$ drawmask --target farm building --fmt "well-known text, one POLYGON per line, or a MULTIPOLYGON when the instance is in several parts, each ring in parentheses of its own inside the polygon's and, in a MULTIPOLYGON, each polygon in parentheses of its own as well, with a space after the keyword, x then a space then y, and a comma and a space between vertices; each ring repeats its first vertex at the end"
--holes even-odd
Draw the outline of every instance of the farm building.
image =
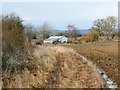
POLYGON ((68 38, 64 36, 53 36, 49 37, 49 38, 44 40, 43 42, 46 44, 53 44, 61 42, 61 43, 66 42, 67 42, 68 38))

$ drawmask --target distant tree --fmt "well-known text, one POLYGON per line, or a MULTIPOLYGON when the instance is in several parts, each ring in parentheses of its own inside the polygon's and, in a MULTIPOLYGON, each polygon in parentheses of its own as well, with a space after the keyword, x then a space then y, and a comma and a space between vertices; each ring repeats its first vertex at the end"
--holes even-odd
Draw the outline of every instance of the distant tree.
POLYGON ((76 30, 76 27, 74 25, 70 25, 70 23, 67 27, 67 28, 69 31, 72 30, 76 30))
POLYGON ((104 19, 98 19, 94 21, 94 25, 93 25, 92 29, 98 30, 102 36, 104 34, 105 35, 110 35, 116 27, 117 23, 117 21, 116 17, 112 16, 110 16, 104 19))
POLYGON ((94 26, 92 28, 93 30, 97 30, 101 33, 102 33, 104 26, 104 21, 106 20, 102 19, 98 19, 94 21, 94 26))
POLYGON ((54 35, 56 36, 65 36, 65 32, 61 33, 58 33, 54 35))
POLYGON ((40 36, 39 34, 40 38, 45 39, 49 37, 52 31, 52 27, 47 23, 45 23, 39 27, 38 30, 40 34, 40 36))
POLYGON ((93 40, 93 37, 88 36, 84 35, 85 36, 80 37, 80 41, 84 41, 88 42, 93 40))
POLYGON ((80 38, 80 40, 89 41, 94 41, 98 39, 100 35, 100 32, 96 30, 92 30, 85 35, 80 38))
POLYGON ((34 26, 32 25, 26 25, 25 28, 26 37, 30 43, 32 39, 36 39, 37 35, 37 32, 34 26))
POLYGON ((116 17, 110 16, 111 17, 107 17, 104 22, 104 28, 103 29, 104 33, 109 34, 111 34, 116 27, 117 23, 117 21, 116 17))
POLYGON ((91 31, 85 35, 93 38, 91 39, 93 40, 97 40, 100 35, 100 34, 97 30, 93 30, 91 31))
POLYGON ((68 37, 74 37, 75 38, 79 36, 80 35, 77 29, 74 25, 68 25, 67 28, 69 30, 67 30, 65 35, 68 37))

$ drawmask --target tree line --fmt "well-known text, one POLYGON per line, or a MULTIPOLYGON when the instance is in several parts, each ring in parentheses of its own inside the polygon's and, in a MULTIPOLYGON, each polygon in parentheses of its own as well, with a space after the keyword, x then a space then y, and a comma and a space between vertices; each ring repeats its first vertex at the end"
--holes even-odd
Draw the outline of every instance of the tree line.
POLYGON ((85 38, 87 35, 88 38, 86 39, 91 40, 97 40, 101 38, 99 37, 107 37, 107 40, 111 40, 112 39, 116 36, 118 35, 117 26, 117 18, 113 16, 110 16, 104 19, 98 19, 93 22, 93 27, 92 25, 91 31, 84 36, 85 38))
POLYGON ((91 27, 89 32, 84 35, 81 35, 79 31, 75 26, 76 25, 68 25, 67 28, 68 30, 62 33, 55 34, 57 35, 61 35, 61 36, 63 35, 70 38, 75 38, 71 40, 74 41, 72 40, 77 41, 75 40, 80 41, 95 41, 101 39, 101 37, 103 38, 107 38, 107 40, 111 40, 112 39, 116 36, 118 36, 117 23, 117 18, 113 16, 109 16, 109 17, 102 19, 98 19, 93 22, 93 26, 91 27), (78 39, 76 38, 81 37, 78 39))

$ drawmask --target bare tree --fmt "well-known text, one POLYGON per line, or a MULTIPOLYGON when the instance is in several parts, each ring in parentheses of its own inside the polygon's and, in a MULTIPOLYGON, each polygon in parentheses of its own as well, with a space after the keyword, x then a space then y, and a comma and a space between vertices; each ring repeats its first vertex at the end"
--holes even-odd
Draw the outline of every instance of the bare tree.
POLYGON ((97 30, 102 34, 102 33, 107 34, 111 34, 116 27, 117 23, 117 21, 116 17, 112 16, 110 16, 104 19, 98 19, 94 21, 94 25, 93 25, 92 29, 97 30))
POLYGON ((25 28, 26 38, 27 38, 30 43, 32 39, 36 39, 37 33, 36 28, 32 25, 28 24, 30 25, 26 25, 25 28))
POLYGON ((73 25, 68 25, 67 28, 68 30, 66 32, 66 36, 71 37, 75 37, 76 38, 79 34, 77 28, 73 25))
POLYGON ((110 16, 111 17, 107 17, 104 22, 104 32, 107 34, 111 34, 116 27, 117 23, 117 21, 116 17, 110 16))
POLYGON ((98 19, 94 21, 94 24, 92 28, 93 30, 97 30, 101 33, 103 30, 104 23, 104 19, 98 19))
POLYGON ((40 33, 39 37, 40 35, 40 38, 45 39, 49 37, 51 33, 52 29, 52 27, 47 23, 45 23, 39 27, 38 30, 40 33))

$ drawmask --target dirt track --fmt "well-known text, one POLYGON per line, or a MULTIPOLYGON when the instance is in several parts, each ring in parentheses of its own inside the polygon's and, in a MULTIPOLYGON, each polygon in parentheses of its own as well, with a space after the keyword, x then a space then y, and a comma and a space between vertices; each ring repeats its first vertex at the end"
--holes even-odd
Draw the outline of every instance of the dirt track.
POLYGON ((26 69, 23 71, 22 72, 24 73, 18 74, 13 76, 11 81, 7 80, 8 81, 9 81, 5 87, 10 88, 8 87, 17 88, 55 88, 102 88, 106 87, 106 84, 104 80, 101 76, 96 67, 94 64, 90 65, 87 61, 83 60, 77 52, 72 49, 71 48, 55 46, 51 46, 45 47, 41 46, 37 48, 34 54, 34 55, 36 58, 37 59, 33 59, 33 62, 36 67, 35 70, 30 70, 26 69))
POLYGON ((69 44, 61 45, 65 47, 70 47, 74 49, 75 51, 76 49, 76 52, 86 57, 91 60, 91 61, 95 63, 106 72, 108 77, 117 84, 118 84, 118 80, 119 81, 118 78, 118 42, 113 41, 111 42, 99 42, 93 43, 77 44, 69 44))
POLYGON ((50 77, 48 79, 48 83, 46 83, 45 87, 50 88, 96 88, 105 87, 105 83, 103 79, 99 73, 97 71, 95 66, 93 65, 89 65, 88 62, 84 61, 80 56, 79 54, 72 52, 74 51, 70 52, 64 51, 64 49, 67 50, 67 49, 60 47, 59 46, 57 50, 56 48, 56 52, 59 56, 57 58, 57 62, 55 63, 55 67, 56 69, 55 70, 51 72, 50 77))

